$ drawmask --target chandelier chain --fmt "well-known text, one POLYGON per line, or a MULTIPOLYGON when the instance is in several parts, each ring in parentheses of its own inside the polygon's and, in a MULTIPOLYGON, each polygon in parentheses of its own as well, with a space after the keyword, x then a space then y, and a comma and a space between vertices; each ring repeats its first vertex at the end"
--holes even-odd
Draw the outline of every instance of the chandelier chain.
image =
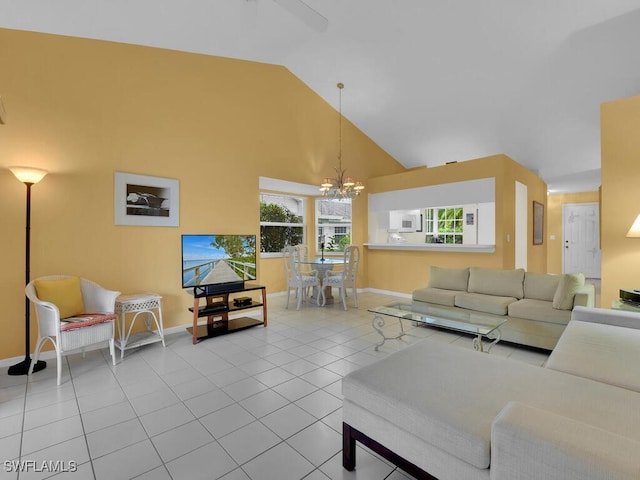
POLYGON ((338 152, 339 168, 342 172, 342 112, 341 114, 342 108, 342 90, 345 86, 341 83, 338 83, 337 86, 339 90, 339 154, 338 152))

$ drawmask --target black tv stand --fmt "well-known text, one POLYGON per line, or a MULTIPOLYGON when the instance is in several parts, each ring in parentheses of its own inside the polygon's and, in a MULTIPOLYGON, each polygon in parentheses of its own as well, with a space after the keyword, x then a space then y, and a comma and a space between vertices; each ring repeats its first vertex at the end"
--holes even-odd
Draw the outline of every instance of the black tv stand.
POLYGON ((193 314, 193 326, 187 329, 192 335, 194 345, 205 339, 245 329, 258 325, 267 326, 267 310, 266 287, 242 282, 234 286, 228 285, 216 292, 204 287, 196 287, 190 292, 194 298, 194 305, 189 309, 193 314), (251 292, 261 290, 261 299, 252 298, 251 303, 244 302, 240 305, 236 305, 230 297, 235 294, 251 292), (229 318, 229 314, 237 311, 262 307, 262 321, 251 317, 229 318), (207 317, 207 324, 198 324, 198 319, 207 317), (202 298, 206 299, 205 305, 199 306, 202 298))

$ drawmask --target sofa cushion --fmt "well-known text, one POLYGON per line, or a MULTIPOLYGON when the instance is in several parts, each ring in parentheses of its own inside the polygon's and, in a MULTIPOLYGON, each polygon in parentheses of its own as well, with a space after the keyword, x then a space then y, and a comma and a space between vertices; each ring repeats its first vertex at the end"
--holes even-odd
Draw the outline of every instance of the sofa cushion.
POLYGON ((640 460, 637 455, 640 450, 640 443, 630 438, 543 409, 532 407, 521 402, 510 402, 494 421, 492 429, 492 455, 490 476, 492 480, 510 480, 526 478, 574 480, 600 480, 604 479, 629 480, 638 480, 640 473, 640 460))
POLYGON ((564 331, 546 364, 547 368, 561 371, 582 377, 640 392, 640 347, 640 330, 633 328, 572 320, 564 331))
POLYGON ((68 317, 61 322, 60 331, 66 331, 85 327, 89 327, 104 322, 116 320, 116 314, 111 314, 91 313, 89 314, 82 314, 71 317, 68 317))
MULTIPOLYGON (((489 468, 491 454, 491 423, 509 401, 518 401, 611 431, 640 441, 640 396, 634 392, 521 362, 427 339, 350 373, 342 380, 343 397, 423 440, 478 468, 489 468)), ((352 425, 367 434, 366 425, 352 425)))
POLYGON ((491 295, 487 295, 475 293, 460 293, 455 296, 455 306, 471 310, 498 315, 506 315, 508 311, 508 306, 512 303, 517 301, 517 299, 513 297, 506 297, 491 295))
POLYGON ((561 278, 560 275, 533 272, 526 272, 524 278, 524 298, 547 301, 552 302, 561 278))
POLYGON ((469 268, 459 269, 430 266, 429 287, 450 290, 463 291, 467 291, 469 275, 469 268))
POLYGON ((530 320, 557 324, 564 325, 568 324, 571 319, 571 310, 561 310, 555 309, 550 301, 537 300, 525 298, 510 304, 508 308, 508 315, 511 317, 516 317, 530 320))
POLYGON ((514 297, 520 300, 524 295, 523 291, 524 269, 508 270, 494 270, 477 267, 470 267, 468 287, 467 291, 470 293, 476 293, 506 297, 514 297))
POLYGON ((558 309, 569 310, 573 308, 575 295, 581 287, 583 287, 585 283, 585 276, 581 273, 572 273, 570 274, 563 274, 553 298, 553 307, 558 309))
POLYGON ((458 291, 427 287, 428 288, 419 289, 414 291, 412 297, 414 301, 426 302, 439 305, 454 306, 455 304, 455 296, 460 293, 465 293, 458 291))

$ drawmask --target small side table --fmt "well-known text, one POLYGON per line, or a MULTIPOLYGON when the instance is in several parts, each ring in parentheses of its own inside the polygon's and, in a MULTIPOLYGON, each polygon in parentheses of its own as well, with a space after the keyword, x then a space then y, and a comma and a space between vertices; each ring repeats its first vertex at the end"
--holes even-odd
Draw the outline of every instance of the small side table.
POLYGON ((119 317, 116 323, 119 337, 114 344, 121 350, 121 360, 123 359, 125 350, 161 341, 165 347, 161 303, 162 297, 154 293, 142 293, 140 294, 121 295, 116 299, 115 306, 115 312, 119 317), (136 321, 141 314, 146 327, 146 331, 130 335, 136 321), (133 314, 128 330, 126 328, 126 318, 127 314, 133 314), (152 321, 155 323, 156 331, 152 331, 152 321))

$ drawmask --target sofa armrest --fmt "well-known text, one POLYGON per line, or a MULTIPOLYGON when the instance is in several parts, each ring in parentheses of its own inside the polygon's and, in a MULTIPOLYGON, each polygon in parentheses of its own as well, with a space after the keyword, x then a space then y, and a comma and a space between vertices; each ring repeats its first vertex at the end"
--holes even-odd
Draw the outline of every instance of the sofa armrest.
POLYGON ((576 320, 586 322, 605 324, 629 328, 640 329, 640 314, 634 312, 630 312, 618 310, 595 308, 575 307, 572 312, 571 320, 576 320))
POLYGON ((596 287, 589 283, 582 287, 577 291, 573 301, 573 307, 595 307, 596 303, 596 287))
POLYGON ((630 480, 640 478, 640 460, 637 455, 640 450, 640 442, 566 417, 518 402, 509 402, 495 419, 492 426, 490 475, 492 480, 532 480, 537 479, 556 480, 593 480, 605 478, 609 480, 630 480))

